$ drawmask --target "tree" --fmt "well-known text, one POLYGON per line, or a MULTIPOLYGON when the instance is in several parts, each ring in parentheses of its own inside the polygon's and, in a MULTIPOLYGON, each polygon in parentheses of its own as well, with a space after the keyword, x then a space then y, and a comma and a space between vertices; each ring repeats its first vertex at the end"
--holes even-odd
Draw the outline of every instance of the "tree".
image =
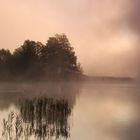
POLYGON ((6 78, 6 80, 8 76, 10 71, 10 63, 11 65, 10 60, 12 55, 11 55, 10 51, 5 49, 1 49, 0 52, 0 74, 1 76, 0 77, 1 79, 6 78))
POLYGON ((64 34, 61 35, 57 34, 53 37, 50 37, 47 42, 46 46, 42 49, 42 61, 45 62, 47 70, 48 73, 52 75, 60 76, 66 76, 70 74, 81 74, 81 68, 79 63, 77 63, 77 58, 75 54, 74 50, 69 41, 66 35, 64 34))
POLYGON ((42 43, 28 40, 26 40, 22 46, 14 51, 13 56, 13 70, 15 73, 16 74, 22 75, 30 77, 38 77, 40 70, 39 72, 40 68, 40 59, 39 61, 40 57, 41 50, 43 46, 43 44, 42 43))
POLYGON ((8 60, 10 56, 11 58, 11 54, 9 50, 1 49, 0 52, 0 63, 3 64, 1 63, 6 63, 8 60))
POLYGON ((4 73, 8 76, 8 72, 12 78, 29 79, 33 80, 34 79, 42 79, 42 77, 46 79, 68 78, 66 77, 81 75, 82 71, 81 68, 80 63, 77 62, 77 58, 75 54, 74 50, 65 34, 59 35, 61 34, 57 34, 53 37, 50 37, 47 42, 45 46, 40 42, 31 41, 26 39, 22 46, 18 48, 16 48, 12 55, 9 50, 0 49, 0 70, 1 74, 4 73))

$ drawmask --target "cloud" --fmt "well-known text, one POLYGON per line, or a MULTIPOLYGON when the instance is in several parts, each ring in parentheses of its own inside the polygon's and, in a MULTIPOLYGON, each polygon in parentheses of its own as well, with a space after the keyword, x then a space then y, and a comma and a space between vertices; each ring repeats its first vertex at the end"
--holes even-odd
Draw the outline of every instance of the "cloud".
POLYGON ((133 45, 134 51, 135 49, 134 58, 135 58, 133 62, 134 63, 134 67, 135 71, 137 77, 140 77, 140 56, 139 51, 140 53, 140 46, 139 48, 140 44, 140 14, 139 16, 140 10, 140 1, 138 0, 130 0, 127 2, 127 6, 128 8, 127 13, 125 19, 126 17, 127 24, 129 28, 135 35, 137 40, 136 41, 135 45, 133 45))

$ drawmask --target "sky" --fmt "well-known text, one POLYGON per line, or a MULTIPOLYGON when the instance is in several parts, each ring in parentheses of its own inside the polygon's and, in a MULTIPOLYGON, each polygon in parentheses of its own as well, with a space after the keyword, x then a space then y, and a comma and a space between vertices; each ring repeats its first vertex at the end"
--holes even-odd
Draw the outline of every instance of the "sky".
POLYGON ((139 50, 138 46, 139 42, 140 26, 139 28, 140 19, 139 14, 140 4, 139 0, 116 0, 118 1, 110 0, 19 0, 0 0, 0 48, 4 48, 9 49, 12 51, 16 48, 23 44, 24 40, 28 39, 36 41, 40 41, 43 43, 47 42, 48 37, 53 36, 57 33, 61 34, 62 33, 66 34, 76 53, 78 60, 81 64, 83 68, 85 74, 92 75, 130 76, 134 76, 137 75, 138 71, 136 60, 137 60, 139 54, 137 53, 139 50))

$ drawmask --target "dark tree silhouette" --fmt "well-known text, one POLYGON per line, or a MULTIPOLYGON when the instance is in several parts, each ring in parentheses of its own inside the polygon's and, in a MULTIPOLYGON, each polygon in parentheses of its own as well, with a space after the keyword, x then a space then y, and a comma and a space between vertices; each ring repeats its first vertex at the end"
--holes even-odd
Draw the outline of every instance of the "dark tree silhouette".
POLYGON ((66 35, 64 34, 61 35, 57 34, 53 37, 50 37, 48 41, 47 42, 46 46, 42 49, 42 61, 45 62, 45 63, 47 67, 47 72, 49 72, 49 75, 61 76, 65 77, 71 74, 80 74, 82 73, 81 68, 79 63, 77 63, 77 58, 75 54, 74 50, 69 41, 66 35))
POLYGON ((1 72, 0 77, 2 79, 8 79, 9 74, 10 70, 10 61, 12 56, 9 50, 1 49, 0 52, 0 74, 1 72))
POLYGON ((39 42, 37 42, 26 40, 22 46, 14 51, 13 56, 13 70, 15 74, 20 76, 23 75, 25 77, 31 78, 36 77, 38 77, 41 72, 40 73, 41 67, 40 56, 41 50, 43 46, 43 44, 39 42))
POLYGON ((26 40, 22 46, 18 48, 11 54, 9 50, 3 50, 5 49, 0 50, 0 72, 3 73, 4 77, 6 76, 13 77, 10 79, 24 79, 22 80, 29 79, 33 80, 38 79, 54 79, 52 80, 59 79, 66 79, 71 77, 75 77, 76 78, 80 76, 81 76, 82 72, 80 64, 77 62, 77 58, 75 54, 74 50, 65 34, 61 35, 57 34, 53 37, 50 37, 47 42, 44 46, 41 42, 29 41, 31 40, 26 40))
POLYGON ((6 63, 11 55, 10 51, 9 50, 1 49, 0 52, 0 63, 6 63))

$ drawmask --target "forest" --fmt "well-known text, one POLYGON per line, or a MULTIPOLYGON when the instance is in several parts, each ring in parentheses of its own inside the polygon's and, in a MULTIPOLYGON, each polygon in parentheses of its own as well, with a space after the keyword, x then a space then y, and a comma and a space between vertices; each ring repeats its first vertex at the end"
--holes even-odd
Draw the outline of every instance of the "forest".
POLYGON ((80 64, 77 60, 77 57, 75 53, 74 49, 71 45, 66 35, 64 34, 56 34, 55 36, 51 37, 48 39, 46 44, 44 45, 43 43, 30 40, 25 40, 25 42, 20 47, 16 49, 11 54, 11 51, 7 49, 0 49, 0 81, 17 80, 49 80, 70 79, 77 79, 82 75, 83 71, 80 64))

